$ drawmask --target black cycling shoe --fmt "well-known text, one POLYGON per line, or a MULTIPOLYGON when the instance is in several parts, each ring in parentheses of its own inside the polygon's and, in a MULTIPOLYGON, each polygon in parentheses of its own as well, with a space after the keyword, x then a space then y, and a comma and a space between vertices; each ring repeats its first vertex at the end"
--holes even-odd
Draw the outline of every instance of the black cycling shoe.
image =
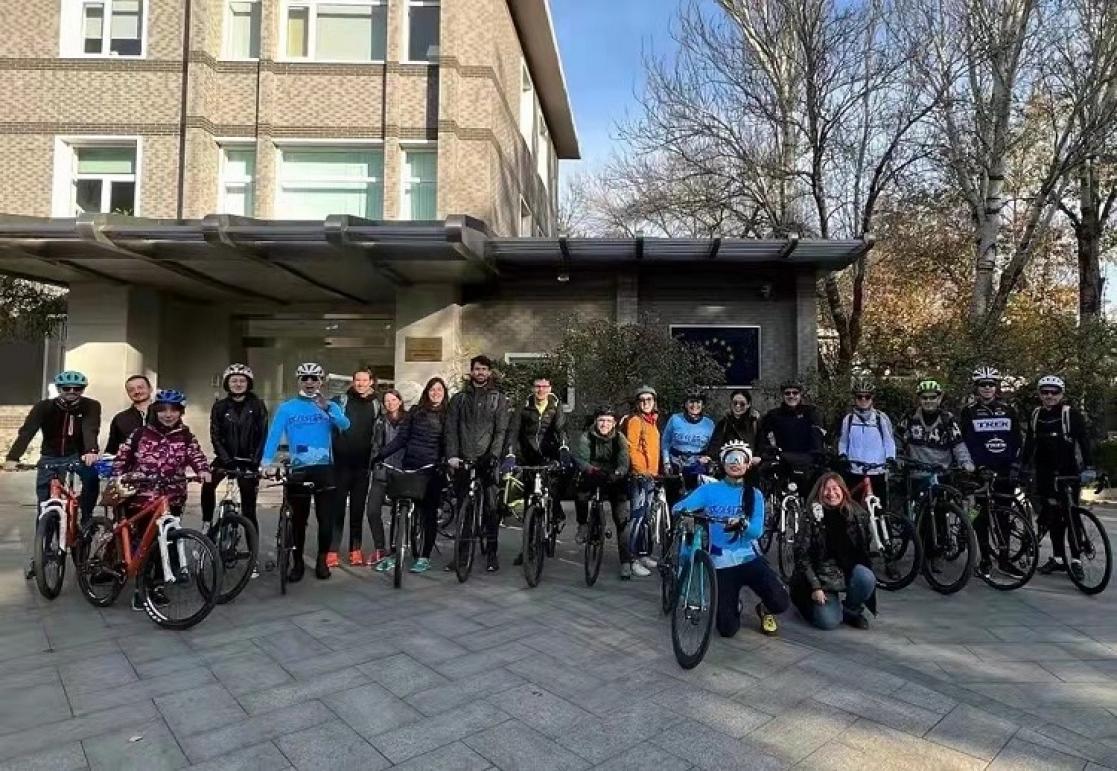
POLYGON ((1036 571, 1043 575, 1048 575, 1055 572, 1066 572, 1066 567, 1065 563, 1057 561, 1053 556, 1048 561, 1038 568, 1036 571))
POLYGON ((988 558, 982 558, 975 568, 975 576, 982 578, 988 578, 991 576, 992 568, 992 561, 988 558))
POLYGON ((316 562, 315 575, 317 579, 322 580, 329 579, 331 574, 329 568, 326 563, 326 559, 325 555, 319 555, 316 562))
POLYGON ((1085 574, 1084 569, 1080 561, 1076 560, 1072 560, 1069 565, 1069 571, 1071 576, 1080 582, 1085 579, 1085 574))
POLYGON ((523 554, 524 553, 520 552, 513 561, 513 565, 518 567, 523 565, 523 554))
POLYGON ((487 556, 486 572, 493 573, 499 572, 500 568, 497 553, 493 552, 487 556))
POLYGON ((1012 578, 1017 579, 1023 578, 1025 574, 1020 568, 1015 565, 1007 558, 998 559, 998 570, 1003 574, 1012 578))
POLYGON ((287 581, 290 583, 295 583, 301 581, 304 575, 305 569, 305 565, 301 558, 294 560, 288 573, 287 581))
POLYGON ((859 630, 866 630, 869 628, 869 624, 868 620, 863 613, 846 613, 844 617, 844 623, 859 630))
POLYGON ((166 595, 164 589, 161 587, 154 587, 149 594, 156 607, 163 607, 169 604, 170 601, 166 595))

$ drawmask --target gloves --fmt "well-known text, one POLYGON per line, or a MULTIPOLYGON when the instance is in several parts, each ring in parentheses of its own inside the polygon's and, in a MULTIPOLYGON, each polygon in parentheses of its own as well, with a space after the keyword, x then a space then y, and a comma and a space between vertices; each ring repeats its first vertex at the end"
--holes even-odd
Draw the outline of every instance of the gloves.
POLYGON ((562 447, 559 451, 559 463, 564 468, 570 468, 573 463, 573 458, 568 448, 562 447))
POLYGON ((447 462, 450 468, 456 470, 460 467, 462 462, 460 458, 456 457, 451 457, 453 458, 449 458, 447 462))
POLYGON ((500 472, 501 476, 510 474, 514 471, 516 464, 516 458, 512 455, 508 455, 502 462, 500 466, 500 472))
POLYGON ((962 464, 962 469, 968 473, 974 473, 976 469, 975 465, 971 462, 967 462, 962 464))

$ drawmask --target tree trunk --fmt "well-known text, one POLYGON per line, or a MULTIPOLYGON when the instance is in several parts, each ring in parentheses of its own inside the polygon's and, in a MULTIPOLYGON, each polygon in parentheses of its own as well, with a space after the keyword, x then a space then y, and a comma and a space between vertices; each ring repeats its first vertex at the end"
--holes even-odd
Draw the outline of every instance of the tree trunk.
POLYGON ((1087 162, 1079 172, 1080 219, 1075 229, 1077 244, 1079 287, 1079 314, 1081 323, 1100 318, 1102 307, 1102 280, 1100 266, 1100 243, 1103 225, 1100 221, 1099 203, 1094 184, 1092 163, 1087 162))
POLYGON ((1002 225, 1003 190, 1005 171, 1005 161, 1002 155, 993 162, 985 183, 985 193, 983 209, 977 232, 975 278, 971 307, 971 317, 982 322, 987 314, 994 292, 994 277, 997 259, 997 244, 1002 225))

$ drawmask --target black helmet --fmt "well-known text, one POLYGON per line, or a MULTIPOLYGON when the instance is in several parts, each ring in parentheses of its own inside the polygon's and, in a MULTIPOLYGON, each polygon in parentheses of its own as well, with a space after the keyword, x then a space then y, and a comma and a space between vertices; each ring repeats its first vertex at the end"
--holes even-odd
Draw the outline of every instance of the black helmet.
POLYGON ((687 390, 685 397, 684 402, 697 401, 705 404, 707 397, 706 391, 699 387, 694 387, 687 390))
POLYGON ((616 419, 616 412, 610 405, 600 405, 594 411, 594 420, 604 416, 608 416, 616 419))
POLYGON ((804 390, 802 382, 797 378, 788 378, 781 383, 780 390, 783 391, 791 389, 798 390, 801 392, 804 390))

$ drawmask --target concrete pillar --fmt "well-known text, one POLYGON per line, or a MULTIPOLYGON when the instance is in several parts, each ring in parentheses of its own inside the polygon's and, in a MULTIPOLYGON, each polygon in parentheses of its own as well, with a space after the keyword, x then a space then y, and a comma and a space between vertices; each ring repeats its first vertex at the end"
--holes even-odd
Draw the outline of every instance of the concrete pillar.
POLYGON ((464 370, 466 354, 462 349, 460 287, 449 284, 422 284, 397 289, 396 298, 394 372, 395 383, 409 406, 417 401, 426 382, 432 377, 442 377, 453 390, 464 370), (413 339, 409 347, 408 338, 413 339))
POLYGON ((616 280, 616 323, 623 325, 634 325, 638 323, 639 317, 639 277, 635 270, 624 272, 618 272, 616 280))
POLYGON ((817 371, 818 353, 817 285, 818 277, 815 271, 805 270, 796 275, 796 309, 797 373, 805 375, 813 374, 817 371))

